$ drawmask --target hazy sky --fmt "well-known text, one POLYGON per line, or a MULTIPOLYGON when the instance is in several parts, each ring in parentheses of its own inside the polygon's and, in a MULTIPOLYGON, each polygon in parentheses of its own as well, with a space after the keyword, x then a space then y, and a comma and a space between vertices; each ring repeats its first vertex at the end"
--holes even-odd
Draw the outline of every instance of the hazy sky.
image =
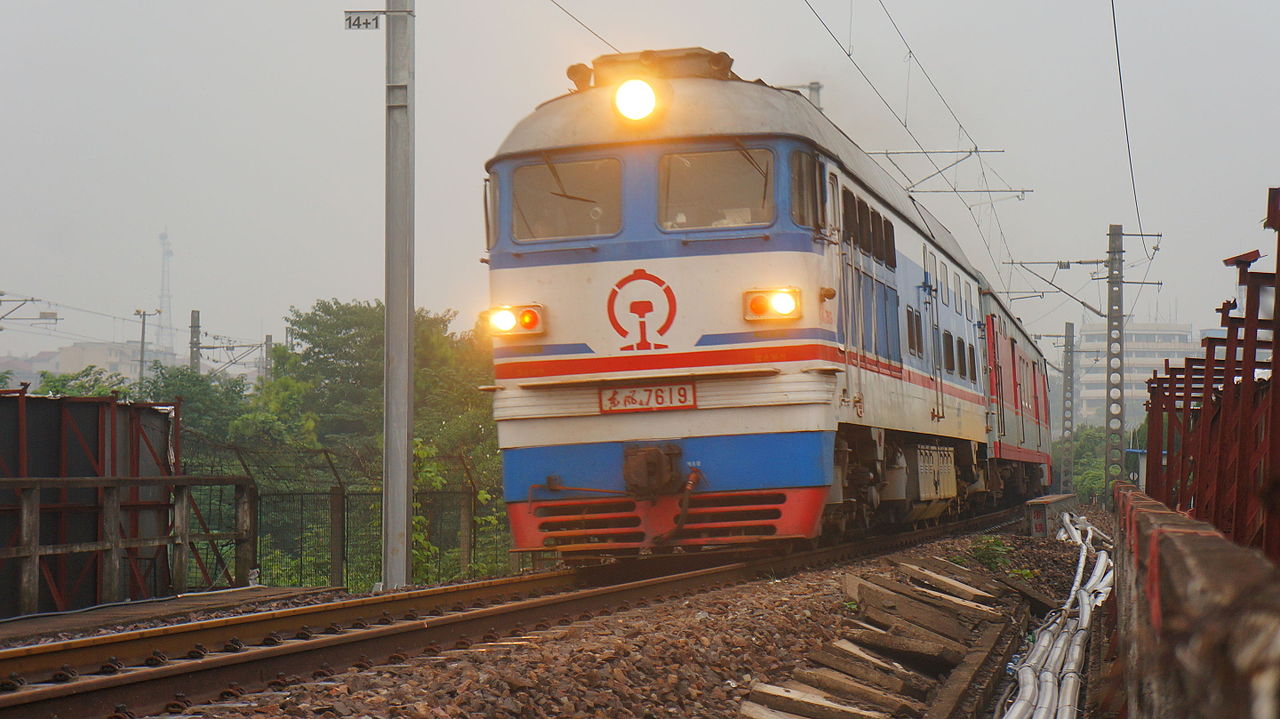
MULTIPOLYGON (((160 273, 158 234, 167 227, 173 246, 173 305, 179 345, 185 344, 188 312, 200 308, 208 331, 243 339, 283 334, 282 314, 320 298, 366 299, 382 296, 384 31, 344 31, 342 11, 379 5, 338 0, 64 1, 24 4, 18 16, 0 26, 0 290, 121 316, 156 307, 160 273)), ((989 167, 1031 195, 997 204, 1003 241, 986 206, 973 209, 997 260, 1102 257, 1109 222, 1134 230, 1108 2, 885 0, 915 53, 979 144, 1007 151, 988 158, 989 167)), ((1274 255, 1275 237, 1259 229, 1268 185, 1280 185, 1280 105, 1274 74, 1280 66, 1280 3, 1270 0, 1206 3, 1118 0, 1118 13, 1143 228, 1166 235, 1149 276, 1168 284, 1144 289, 1137 319, 1173 313, 1202 327, 1217 323, 1210 310, 1233 291, 1220 259, 1255 247, 1274 255)), ((483 166, 512 125, 538 103, 566 91, 565 67, 610 51, 548 1, 417 2, 417 303, 433 310, 457 308, 466 327, 487 304, 481 197, 483 166)), ((829 116, 866 149, 911 149, 912 142, 801 1, 561 0, 567 7, 622 50, 699 46, 730 52, 741 76, 777 84, 824 83, 822 101, 829 116)), ((959 147, 957 127, 912 62, 876 0, 814 0, 814 5, 922 142, 933 150, 959 147)), ((16 322, 0 333, 0 355, 55 348, 78 338, 136 339, 137 325, 63 308, 56 336, 16 322)), ((996 275, 973 218, 955 195, 932 195, 927 201, 989 278, 996 275)), ((1034 331, 1061 332, 1061 321, 1081 318, 1077 304, 1054 295, 1013 305, 1034 331)), ((1072 269, 1062 281, 1097 305, 1100 287, 1072 269)), ((980 187, 979 165, 970 159, 953 176, 961 187, 980 187)), ((1133 279, 1146 270, 1140 241, 1129 242, 1133 279)), ((916 179, 933 171, 919 161, 903 164, 916 179)), ((1013 288, 1028 288, 1028 278, 1014 273, 1013 288)))

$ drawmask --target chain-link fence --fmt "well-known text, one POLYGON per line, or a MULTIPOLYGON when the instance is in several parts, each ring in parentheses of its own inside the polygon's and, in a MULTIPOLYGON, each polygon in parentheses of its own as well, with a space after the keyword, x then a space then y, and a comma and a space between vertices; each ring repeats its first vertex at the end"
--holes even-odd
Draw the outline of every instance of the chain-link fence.
MULTIPOLYGON (((257 554, 260 583, 276 586, 319 586, 342 584, 354 590, 369 590, 381 576, 381 522, 382 500, 376 451, 350 449, 341 451, 283 446, 252 448, 215 442, 194 432, 184 432, 184 471, 191 474, 232 474, 252 476, 257 486, 257 554)), ((432 475, 443 488, 414 490, 414 582, 435 583, 466 577, 501 575, 520 568, 509 561, 509 531, 503 505, 475 488, 489 478, 477 477, 464 458, 432 458, 432 475)), ((211 487, 209 496, 199 498, 211 525, 234 521, 232 498, 214 496, 221 488, 211 487)))

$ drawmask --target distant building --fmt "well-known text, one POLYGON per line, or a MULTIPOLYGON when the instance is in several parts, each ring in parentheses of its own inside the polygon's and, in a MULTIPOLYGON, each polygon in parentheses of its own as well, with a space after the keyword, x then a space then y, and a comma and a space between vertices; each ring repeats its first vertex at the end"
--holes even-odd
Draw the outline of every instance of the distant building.
MULTIPOLYGON (((1146 383, 1154 370, 1163 373, 1165 360, 1177 362, 1190 355, 1200 354, 1202 350, 1191 325, 1183 323, 1143 323, 1131 322, 1126 327, 1124 341, 1124 382, 1126 430, 1142 424, 1146 414, 1144 403, 1148 397, 1146 383)), ((1079 354, 1076 361, 1077 381, 1077 424, 1102 425, 1105 419, 1106 391, 1106 326, 1102 323, 1082 325, 1077 344, 1079 354)))
MULTIPOLYGON (((71 374, 91 365, 135 379, 138 375, 140 342, 135 341, 125 342, 78 342, 58 350, 58 372, 71 374)), ((164 349, 148 343, 146 347, 145 362, 148 367, 154 362, 159 361, 162 365, 171 366, 178 364, 177 355, 172 350, 164 349)))
MULTIPOLYGON (((34 390, 38 390, 40 371, 65 374, 78 372, 91 365, 108 372, 117 373, 135 381, 138 375, 140 343, 136 341, 120 342, 91 341, 78 342, 54 351, 47 351, 28 356, 0 356, 0 371, 13 370, 11 385, 16 386, 22 382, 29 382, 34 390)), ((148 367, 155 361, 167 366, 178 365, 178 356, 172 351, 147 343, 145 360, 148 367)))
POLYGON ((38 385, 41 371, 57 372, 58 351, 43 351, 31 356, 10 355, 0 356, 0 372, 8 371, 12 373, 10 387, 16 387, 25 382, 34 387, 38 385))

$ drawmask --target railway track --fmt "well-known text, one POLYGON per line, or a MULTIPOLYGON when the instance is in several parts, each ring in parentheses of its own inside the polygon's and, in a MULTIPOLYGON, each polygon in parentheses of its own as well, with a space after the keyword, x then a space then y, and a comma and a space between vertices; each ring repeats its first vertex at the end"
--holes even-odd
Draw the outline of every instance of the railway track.
POLYGON ((559 625, 742 582, 896 550, 953 534, 990 530, 1018 520, 1020 507, 948 525, 774 557, 674 571, 672 561, 717 561, 692 555, 567 570, 369 597, 44 644, 0 650, 0 719, 128 717, 183 710, 192 703, 233 697, 248 689, 279 688, 359 664, 396 663, 410 656, 458 648, 559 625))

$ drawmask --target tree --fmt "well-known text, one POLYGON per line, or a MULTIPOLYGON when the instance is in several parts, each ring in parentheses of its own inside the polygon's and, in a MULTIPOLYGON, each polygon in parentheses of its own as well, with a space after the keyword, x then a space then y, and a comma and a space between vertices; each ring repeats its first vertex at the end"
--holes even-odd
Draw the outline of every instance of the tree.
POLYGON ((333 299, 319 301, 306 312, 293 307, 286 319, 293 338, 301 347, 296 353, 275 354, 272 359, 275 379, 296 381, 306 388, 296 409, 314 414, 316 421, 315 434, 322 445, 367 441, 380 435, 383 361, 383 308, 380 302, 343 302, 333 299))
POLYGON ((181 415, 184 425, 220 441, 229 438, 229 426, 249 408, 246 397, 249 387, 245 377, 216 374, 204 374, 185 366, 166 367, 155 361, 151 366, 149 374, 133 388, 132 395, 141 401, 154 402, 174 402, 181 398, 181 415))
POLYGON ((0 388, 8 388, 13 379, 13 370, 4 370, 0 372, 0 388))
POLYGON ((240 443, 263 443, 279 445, 290 444, 314 449, 320 446, 316 433, 319 417, 315 412, 304 409, 311 386, 302 380, 287 375, 261 384, 248 401, 247 411, 233 421, 229 429, 230 440, 240 443))
POLYGON ((1073 472, 1074 489, 1083 501, 1089 501, 1104 494, 1106 490, 1103 465, 1106 441, 1106 434, 1104 428, 1099 426, 1084 425, 1076 427, 1071 441, 1064 438, 1053 442, 1052 459, 1055 467, 1064 468, 1070 462, 1073 472), (1069 445, 1072 451, 1069 456, 1067 450, 1069 445))
POLYGON ((77 372, 62 374, 45 371, 40 371, 40 383, 38 391, 42 394, 64 396, 106 396, 116 393, 126 399, 130 398, 129 380, 119 373, 109 372, 94 365, 90 365, 77 372))

